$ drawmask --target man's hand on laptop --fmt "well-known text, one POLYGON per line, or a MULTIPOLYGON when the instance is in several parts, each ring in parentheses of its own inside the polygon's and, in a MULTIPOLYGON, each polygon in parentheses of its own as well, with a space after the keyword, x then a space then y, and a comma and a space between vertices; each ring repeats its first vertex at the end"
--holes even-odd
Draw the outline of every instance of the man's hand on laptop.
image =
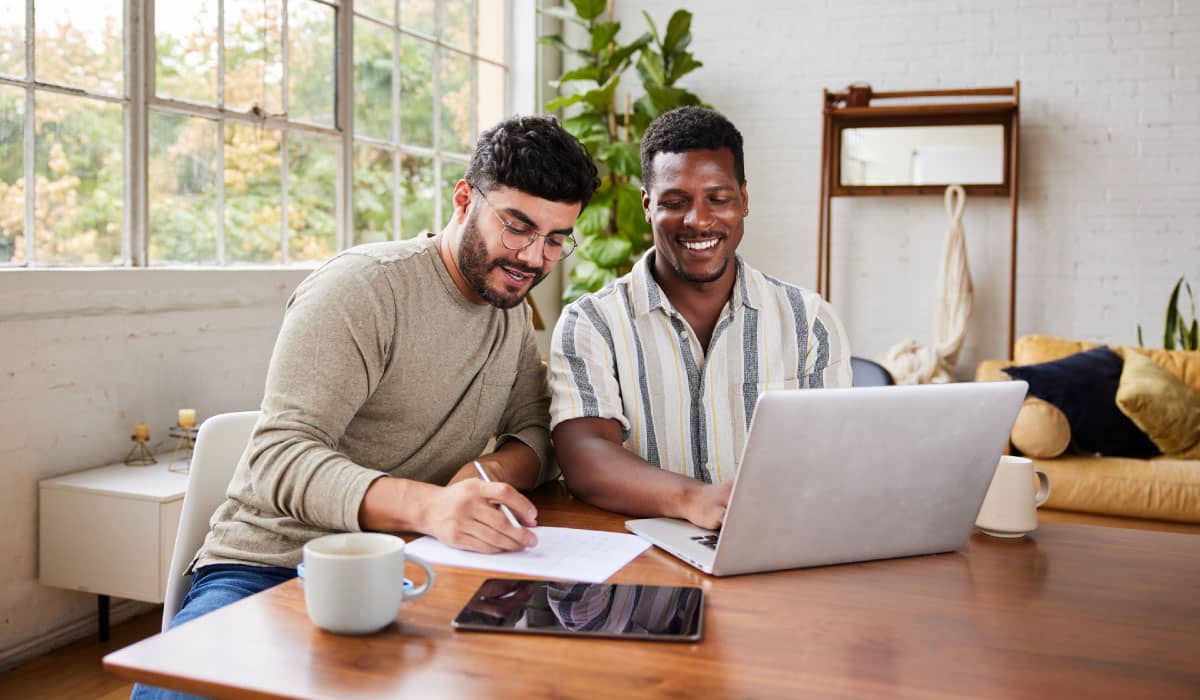
POLYGON ((693 485, 685 491, 684 498, 682 503, 683 517, 699 527, 715 531, 721 527, 733 485, 732 481, 721 484, 709 484, 696 480, 693 485))

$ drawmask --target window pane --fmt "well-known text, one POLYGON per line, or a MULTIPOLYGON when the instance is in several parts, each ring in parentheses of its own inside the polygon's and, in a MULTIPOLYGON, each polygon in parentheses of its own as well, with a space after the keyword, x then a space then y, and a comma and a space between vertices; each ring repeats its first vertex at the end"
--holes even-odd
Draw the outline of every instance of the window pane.
POLYGON ((434 184, 433 161, 428 158, 406 154, 401 157, 401 230, 403 238, 412 238, 424 232, 434 229, 434 207, 437 194, 434 184))
POLYGON ((454 209, 453 198, 454 186, 465 174, 467 164, 455 161, 442 161, 442 185, 440 193, 442 200, 442 207, 441 216, 443 220, 440 224, 444 224, 452 217, 454 209))
POLYGON ((217 81, 218 13, 217 0, 172 0, 169 4, 165 2, 156 4, 155 21, 156 65, 156 94, 160 96, 209 104, 217 104, 217 81))
POLYGON ((472 96, 471 91, 471 59, 465 55, 445 49, 440 49, 441 53, 441 111, 440 148, 452 152, 465 153, 474 141, 471 123, 472 96))
POLYGON ((227 263, 278 263, 282 261, 281 241, 282 212, 281 208, 282 194, 280 172, 280 131, 227 122, 225 126, 224 153, 225 219, 225 257, 227 263))
POLYGON ((288 5, 289 61, 289 114, 292 119, 333 127, 335 119, 335 76, 336 72, 335 37, 335 10, 328 6, 307 0, 291 0, 288 5))
POLYGON ((23 148, 25 93, 23 89, 0 84, 0 264, 22 264, 27 263, 24 236, 24 203, 23 148))
POLYGON ((392 154, 388 150, 363 146, 355 148, 354 195, 354 243, 363 243, 391 240, 393 225, 392 154))
POLYGON ((336 230, 337 174, 337 141, 295 132, 288 134, 288 166, 289 188, 288 225, 289 233, 288 248, 290 261, 320 261, 331 257, 337 250, 336 230))
POLYGON ((38 80, 83 88, 91 91, 115 95, 123 95, 123 13, 122 0, 89 0, 84 6, 76 0, 37 0, 36 12, 35 66, 38 80))
POLYGON ((433 119, 432 72, 434 44, 402 34, 400 38, 401 60, 401 93, 400 97, 401 119, 401 139, 404 143, 432 148, 433 142, 432 123, 433 119))
MULTIPOLYGON (((473 49, 471 42, 474 0, 443 0, 441 4, 442 11, 441 28, 442 39, 449 44, 468 50, 473 49)), ((504 3, 500 2, 492 2, 492 4, 502 8, 504 3)), ((489 4, 487 1, 481 4, 489 4)))
POLYGON ((248 110, 256 105, 271 114, 282 112, 282 47, 283 9, 282 0, 225 0, 225 105, 232 109, 248 110))
POLYGON ((507 116, 506 101, 506 69, 484 62, 477 62, 478 76, 478 131, 490 128, 502 120, 507 116))
POLYGON ((392 86, 393 64, 393 31, 369 20, 356 19, 354 30, 354 66, 355 86, 354 95, 355 107, 354 128, 355 134, 392 142, 392 86))
POLYGON ((40 91, 36 96, 35 119, 36 151, 36 260, 45 264, 118 264, 122 262, 122 219, 124 199, 123 146, 123 111, 120 105, 40 91))
POLYGON ((435 35, 435 0, 400 0, 399 6, 400 10, 400 24, 404 27, 430 35, 435 35))
POLYGON ((218 124, 211 120, 151 111, 149 122, 149 258, 152 264, 169 263, 217 264, 217 253, 216 198, 218 124))
POLYGON ((394 0, 356 0, 355 5, 355 12, 359 13, 368 14, 372 16, 386 21, 390 23, 394 23, 394 0))
POLYGON ((476 51, 480 56, 499 62, 504 62, 506 58, 505 44, 507 36, 506 15, 504 2, 484 2, 478 3, 477 32, 477 44, 476 51))
POLYGON ((0 0, 0 73, 6 74, 10 76, 25 77, 25 49, 24 45, 25 15, 25 0, 0 0))

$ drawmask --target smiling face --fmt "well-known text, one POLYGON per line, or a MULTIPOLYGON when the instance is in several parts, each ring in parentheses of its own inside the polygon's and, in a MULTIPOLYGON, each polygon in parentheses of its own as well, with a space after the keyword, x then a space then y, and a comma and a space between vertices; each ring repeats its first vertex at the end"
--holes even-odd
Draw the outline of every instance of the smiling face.
POLYGON ((658 153, 653 159, 653 177, 649 191, 643 189, 643 206, 652 225, 656 253, 654 271, 660 284, 670 286, 672 276, 683 282, 701 287, 734 276, 734 254, 743 236, 748 197, 745 186, 737 181, 733 155, 727 148, 716 150, 693 150, 680 153, 658 153))
MULTIPOLYGON (((533 287, 545 278, 557 262, 545 260, 543 253, 544 239, 535 240, 533 244, 519 251, 506 248, 501 241, 503 225, 480 194, 463 180, 456 188, 456 202, 464 196, 463 206, 469 206, 457 252, 457 265, 464 280, 481 300, 502 309, 511 308, 519 304, 533 287)), ((580 204, 548 201, 507 187, 498 187, 487 194, 495 213, 512 223, 518 223, 541 233, 569 234, 580 211, 580 204)))

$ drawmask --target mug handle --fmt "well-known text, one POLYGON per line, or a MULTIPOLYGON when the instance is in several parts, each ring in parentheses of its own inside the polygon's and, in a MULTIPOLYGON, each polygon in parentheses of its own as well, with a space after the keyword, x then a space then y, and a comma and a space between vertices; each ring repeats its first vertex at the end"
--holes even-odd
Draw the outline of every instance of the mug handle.
POLYGON ((1040 468, 1033 468, 1039 482, 1039 487, 1035 497, 1035 507, 1039 507, 1047 501, 1050 494, 1050 480, 1048 474, 1040 468))
POLYGON ((404 601, 420 597, 429 592, 436 579, 434 571, 429 564, 417 556, 406 553, 405 558, 407 562, 411 562, 419 566, 425 571, 426 577, 425 583, 419 587, 414 589, 409 586, 405 586, 403 596, 404 601))

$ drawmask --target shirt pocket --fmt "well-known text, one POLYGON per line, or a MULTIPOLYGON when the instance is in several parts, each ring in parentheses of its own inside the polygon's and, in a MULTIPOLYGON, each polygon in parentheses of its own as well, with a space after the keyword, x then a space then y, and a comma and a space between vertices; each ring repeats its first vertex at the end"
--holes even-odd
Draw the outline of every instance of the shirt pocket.
POLYGON ((511 369, 493 369, 484 374, 476 408, 472 438, 486 440, 494 436, 501 421, 516 379, 515 367, 511 369))

